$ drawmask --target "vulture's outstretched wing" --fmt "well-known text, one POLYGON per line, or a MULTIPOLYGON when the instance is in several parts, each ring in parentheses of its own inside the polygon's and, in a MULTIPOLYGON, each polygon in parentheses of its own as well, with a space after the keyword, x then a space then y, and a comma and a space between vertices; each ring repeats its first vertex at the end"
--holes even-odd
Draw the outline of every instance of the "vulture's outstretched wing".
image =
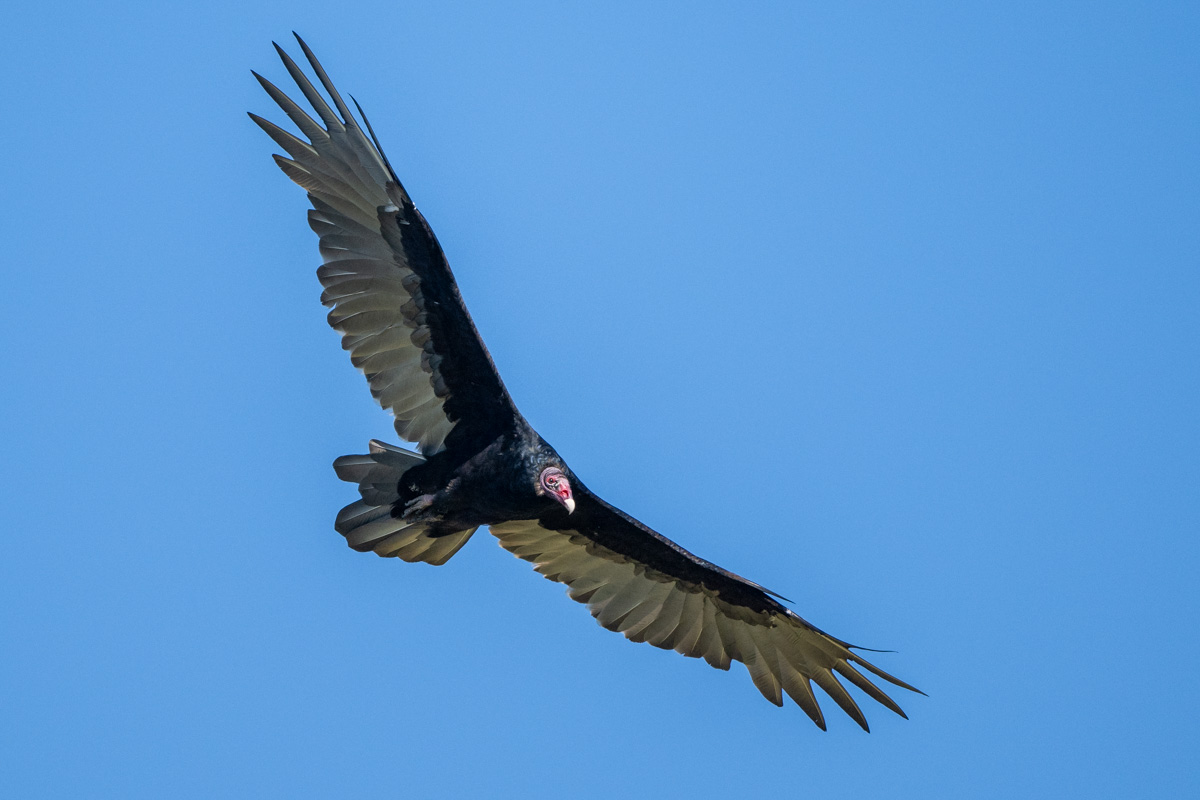
POLYGON ((827 727, 809 681, 814 682, 865 730, 870 730, 862 711, 833 673, 837 673, 898 715, 906 716, 892 699, 855 668, 855 664, 889 683, 916 692, 920 691, 876 667, 853 652, 850 645, 819 630, 776 601, 768 590, 695 556, 578 485, 575 513, 555 512, 540 520, 511 522, 490 526, 504 548, 530 562, 546 578, 566 584, 571 598, 586 604, 601 626, 622 633, 631 640, 705 659, 710 665, 726 671, 733 660, 744 662, 756 687, 771 703, 782 705, 784 691, 822 728, 827 727))
POLYGON ((287 70, 321 120, 319 124, 271 82, 254 75, 301 132, 308 142, 251 113, 250 117, 291 157, 274 156, 289 178, 307 190, 314 209, 309 212, 310 227, 320 236, 322 303, 332 308, 327 320, 342 336, 342 345, 368 380, 373 396, 394 415, 396 431, 428 456, 461 443, 488 439, 512 424, 517 413, 462 300, 455 281, 436 237, 409 197, 372 136, 368 139, 306 44, 296 36, 312 68, 336 108, 336 113, 290 57, 276 45, 287 70))

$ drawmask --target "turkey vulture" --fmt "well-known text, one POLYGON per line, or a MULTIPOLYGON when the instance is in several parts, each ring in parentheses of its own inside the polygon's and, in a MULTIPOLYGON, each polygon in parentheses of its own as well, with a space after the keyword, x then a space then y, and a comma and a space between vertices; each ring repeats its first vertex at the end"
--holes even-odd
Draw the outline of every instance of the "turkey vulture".
POLYGON ((600 624, 633 640, 699 658, 722 670, 741 660, 761 694, 779 706, 786 692, 822 729, 827 727, 810 682, 816 684, 865 730, 866 719, 835 673, 902 717, 903 710, 857 668, 904 689, 920 691, 862 659, 847 643, 821 631, 784 606, 779 595, 696 556, 595 495, 517 410, 466 308, 437 239, 397 177, 357 102, 365 133, 304 41, 296 39, 334 108, 279 45, 276 49, 320 123, 264 77, 253 74, 304 136, 302 140, 255 114, 249 116, 291 157, 273 156, 285 174, 309 193, 309 224, 317 234, 323 263, 318 272, 330 325, 342 335, 342 347, 367 378, 373 397, 394 416, 398 436, 417 445, 419 454, 372 440, 367 454, 338 457, 333 465, 340 479, 357 484, 362 499, 341 509, 334 526, 353 549, 414 562, 443 565, 485 524, 504 547, 549 579, 566 584, 570 598, 585 604, 600 624))

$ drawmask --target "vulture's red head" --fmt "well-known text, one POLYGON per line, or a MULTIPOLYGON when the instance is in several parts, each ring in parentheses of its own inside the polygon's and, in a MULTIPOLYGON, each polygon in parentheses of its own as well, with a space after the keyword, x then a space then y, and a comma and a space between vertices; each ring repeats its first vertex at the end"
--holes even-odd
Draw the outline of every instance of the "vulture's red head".
POLYGON ((539 481, 542 492, 555 500, 565 507, 569 515, 574 512, 575 506, 571 485, 567 477, 561 469, 554 467, 550 467, 543 470, 540 475, 539 481))

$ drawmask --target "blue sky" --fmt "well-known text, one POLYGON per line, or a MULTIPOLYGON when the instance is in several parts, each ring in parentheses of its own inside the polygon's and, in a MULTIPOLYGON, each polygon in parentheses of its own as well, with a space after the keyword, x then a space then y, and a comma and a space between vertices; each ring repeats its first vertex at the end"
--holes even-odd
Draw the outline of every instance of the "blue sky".
POLYGON ((45 3, 10 9, 0 39, 6 129, 0 201, 8 258, 0 404, 5 492, 0 587, 0 793, 6 796, 571 797, 653 796, 1122 797, 1196 793, 1198 493, 1200 320, 1200 13, 1194 3, 653 4, 287 3, 185 5, 45 3), (616 637, 485 535, 440 569, 350 552, 331 524, 354 490, 334 477, 331 460, 394 434, 324 322, 303 195, 270 163, 275 147, 243 114, 249 109, 283 122, 248 71, 286 80, 269 42, 306 35, 338 85, 364 104, 389 156, 446 247, 467 302, 519 407, 595 491, 699 554, 788 595, 802 615, 848 641, 897 651, 875 661, 931 695, 900 698, 911 720, 870 707, 871 736, 834 712, 824 735, 796 708, 765 703, 739 665, 729 673, 616 637))

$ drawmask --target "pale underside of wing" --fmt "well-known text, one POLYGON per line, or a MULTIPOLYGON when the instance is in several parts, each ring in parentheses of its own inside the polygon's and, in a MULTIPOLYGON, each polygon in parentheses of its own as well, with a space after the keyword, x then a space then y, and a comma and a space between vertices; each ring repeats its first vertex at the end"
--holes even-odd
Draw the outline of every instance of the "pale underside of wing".
POLYGON ((756 687, 771 703, 782 705, 785 692, 823 729, 827 726, 811 686, 814 682, 865 730, 869 730, 864 714, 834 674, 840 675, 878 702, 904 717, 900 707, 857 669, 855 665, 899 687, 919 691, 863 660, 845 644, 812 627, 788 610, 760 611, 726 601, 715 590, 667 575, 601 545, 577 532, 548 530, 534 520, 494 524, 490 529, 504 548, 532 564, 544 577, 567 585, 570 598, 585 604, 601 626, 622 633, 630 640, 704 659, 718 669, 727 670, 732 660, 744 663, 756 687))
POLYGON ((314 208, 308 213, 311 228, 318 234, 323 264, 318 271, 330 325, 342 335, 342 346, 350 353, 353 364, 366 375, 374 398, 395 417, 395 429, 406 441, 415 442, 426 455, 440 451, 455 424, 444 407, 450 393, 439 367, 442 359, 432 344, 423 301, 422 282, 406 258, 401 227, 417 223, 404 220, 402 209, 412 209, 411 202, 376 146, 368 139, 310 51, 301 43, 310 62, 341 116, 334 111, 295 63, 276 46, 288 70, 322 122, 316 122, 288 96, 261 76, 255 75, 304 136, 306 141, 251 113, 250 117, 291 157, 274 156, 286 175, 306 190, 314 208))

